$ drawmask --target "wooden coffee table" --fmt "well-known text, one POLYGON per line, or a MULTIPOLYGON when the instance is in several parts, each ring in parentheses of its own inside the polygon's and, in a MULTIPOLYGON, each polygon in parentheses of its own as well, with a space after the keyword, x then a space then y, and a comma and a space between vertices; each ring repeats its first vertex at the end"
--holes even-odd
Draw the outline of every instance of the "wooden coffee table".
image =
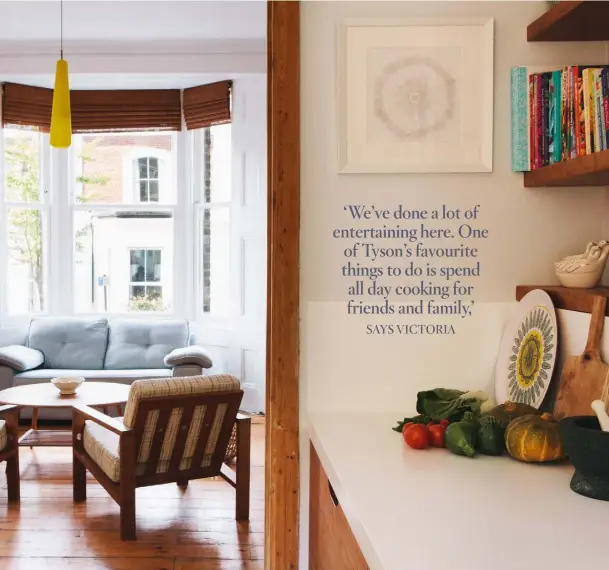
POLYGON ((44 430, 38 429, 38 412, 40 408, 68 408, 77 404, 100 408, 106 413, 109 406, 120 406, 127 401, 130 385, 108 382, 89 382, 85 381, 78 389, 75 395, 61 395, 58 389, 49 382, 13 387, 0 391, 0 404, 8 404, 33 408, 31 428, 19 439, 20 446, 72 446, 72 429, 64 429, 44 430))

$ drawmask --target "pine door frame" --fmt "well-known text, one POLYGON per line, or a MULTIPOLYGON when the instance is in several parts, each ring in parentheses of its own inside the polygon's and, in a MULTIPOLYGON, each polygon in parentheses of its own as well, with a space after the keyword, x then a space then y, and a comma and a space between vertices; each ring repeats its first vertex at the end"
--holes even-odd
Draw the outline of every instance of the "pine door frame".
POLYGON ((266 437, 265 570, 294 570, 298 569, 299 519, 299 254, 300 212, 300 3, 296 0, 267 1, 267 23, 268 127, 267 131, 268 161, 267 353, 266 392, 266 437))

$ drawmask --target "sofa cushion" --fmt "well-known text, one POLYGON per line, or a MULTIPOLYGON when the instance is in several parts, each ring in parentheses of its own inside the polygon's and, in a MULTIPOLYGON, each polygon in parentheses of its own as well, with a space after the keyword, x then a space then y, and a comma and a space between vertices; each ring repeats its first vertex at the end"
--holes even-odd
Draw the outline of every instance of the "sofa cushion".
POLYGON ((80 369, 89 370, 102 369, 108 338, 108 323, 106 318, 56 318, 51 317, 33 319, 30 326, 29 347, 39 350, 45 355, 45 368, 60 369, 80 369))
POLYGON ((40 369, 28 371, 15 375, 13 382, 15 386, 46 382, 55 377, 74 377, 83 376, 87 381, 114 382, 130 384, 136 380, 152 378, 159 378, 166 377, 168 373, 167 369, 130 370, 93 370, 71 369, 40 369))
POLYGON ((110 370, 133 369, 156 369, 165 368, 164 357, 175 349, 186 346, 189 338, 189 329, 188 322, 183 320, 158 320, 154 321, 118 319, 112 321, 110 328, 109 342, 105 360, 104 368, 110 370))
POLYGON ((11 345, 20 345, 27 346, 29 330, 29 324, 26 326, 18 328, 2 329, 0 331, 0 347, 11 345))
POLYGON ((0 365, 7 366, 16 371, 24 371, 36 368, 44 363, 44 355, 38 350, 20 345, 10 345, 12 346, 0 347, 0 365))

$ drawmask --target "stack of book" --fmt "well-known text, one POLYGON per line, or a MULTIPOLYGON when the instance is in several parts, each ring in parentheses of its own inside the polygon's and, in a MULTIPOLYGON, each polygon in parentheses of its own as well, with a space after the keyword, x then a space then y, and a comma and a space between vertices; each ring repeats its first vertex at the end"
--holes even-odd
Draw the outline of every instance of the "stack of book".
POLYGON ((532 170, 585 155, 609 149, 609 66, 568 66, 557 69, 537 72, 525 67, 512 68, 511 77, 512 123, 512 170, 521 172, 532 170))

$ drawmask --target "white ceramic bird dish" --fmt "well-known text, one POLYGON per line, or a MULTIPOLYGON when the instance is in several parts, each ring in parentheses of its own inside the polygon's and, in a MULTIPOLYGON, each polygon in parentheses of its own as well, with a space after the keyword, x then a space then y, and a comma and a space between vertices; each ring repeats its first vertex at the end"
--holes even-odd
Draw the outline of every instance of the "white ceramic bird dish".
POLYGON ((561 284, 566 287, 581 288, 594 288, 600 283, 609 255, 609 245, 607 241, 603 240, 597 244, 593 242, 589 242, 585 253, 566 257, 555 263, 555 268, 556 274, 561 284))
POLYGON ((51 383, 58 389, 61 395, 72 395, 76 393, 76 391, 85 380, 85 377, 59 377, 51 379, 51 383))

